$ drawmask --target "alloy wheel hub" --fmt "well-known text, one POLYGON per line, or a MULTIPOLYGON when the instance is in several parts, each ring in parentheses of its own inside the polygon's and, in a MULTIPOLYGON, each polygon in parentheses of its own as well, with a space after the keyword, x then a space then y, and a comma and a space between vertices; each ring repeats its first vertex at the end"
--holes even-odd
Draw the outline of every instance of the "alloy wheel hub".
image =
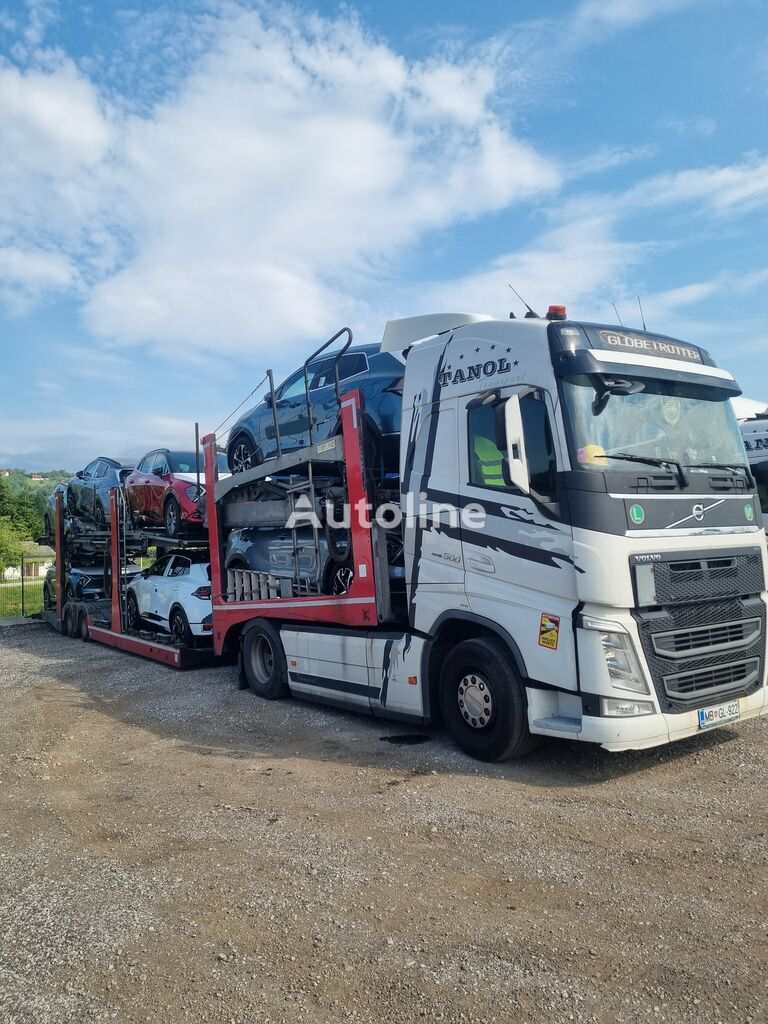
POLYGON ((478 674, 472 673, 463 677, 459 684, 457 697, 460 713, 467 724, 473 729, 481 729, 487 726, 491 719, 493 711, 493 703, 490 691, 484 680, 478 674))

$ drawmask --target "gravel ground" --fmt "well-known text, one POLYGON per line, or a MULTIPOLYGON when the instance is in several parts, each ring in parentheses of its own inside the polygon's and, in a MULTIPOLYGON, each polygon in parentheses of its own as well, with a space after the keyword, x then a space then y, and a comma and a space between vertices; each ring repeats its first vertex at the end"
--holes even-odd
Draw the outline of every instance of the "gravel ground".
POLYGON ((525 761, 490 767, 464 758, 445 737, 291 701, 267 704, 238 689, 234 667, 181 673, 29 624, 0 628, 0 1020, 5 1024, 78 1024, 89 1021, 250 1024, 265 1022, 478 1022, 643 1021, 758 1022, 766 1019, 766 912, 768 720, 718 730, 670 748, 618 756, 572 743, 545 743, 525 761))

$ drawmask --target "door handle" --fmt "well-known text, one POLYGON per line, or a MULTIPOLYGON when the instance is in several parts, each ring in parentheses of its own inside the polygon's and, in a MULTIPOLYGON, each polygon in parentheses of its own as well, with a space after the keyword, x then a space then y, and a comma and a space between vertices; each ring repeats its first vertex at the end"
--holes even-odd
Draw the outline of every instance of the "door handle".
POLYGON ((492 559, 484 555, 478 554, 472 554, 467 556, 467 560, 471 568, 480 571, 491 573, 495 573, 495 564, 492 559))

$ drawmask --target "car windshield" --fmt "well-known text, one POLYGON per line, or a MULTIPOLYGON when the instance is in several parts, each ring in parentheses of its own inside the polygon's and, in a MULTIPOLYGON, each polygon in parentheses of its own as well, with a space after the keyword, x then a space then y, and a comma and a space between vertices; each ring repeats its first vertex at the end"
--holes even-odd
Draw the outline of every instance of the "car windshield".
POLYGON ((737 422, 727 395, 719 388, 645 378, 618 381, 600 377, 581 376, 563 379, 563 396, 571 446, 571 460, 574 468, 603 471, 609 466, 613 469, 635 469, 628 464, 636 460, 639 467, 643 458, 673 462, 705 473, 709 469, 746 467, 746 458, 737 422), (625 465, 605 456, 630 456, 625 465))
MULTIPOLYGON (((197 456, 197 464, 195 453, 191 451, 189 452, 180 452, 170 453, 171 472, 176 473, 195 473, 199 469, 202 476, 204 470, 204 456, 202 452, 197 456)), ((220 474, 229 472, 225 453, 217 452, 217 462, 218 470, 220 474)))

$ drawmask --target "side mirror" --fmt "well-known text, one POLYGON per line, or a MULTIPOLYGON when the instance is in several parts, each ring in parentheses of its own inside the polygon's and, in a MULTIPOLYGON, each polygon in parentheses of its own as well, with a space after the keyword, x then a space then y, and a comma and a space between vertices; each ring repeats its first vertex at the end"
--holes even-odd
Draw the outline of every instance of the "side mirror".
POLYGON ((77 479, 83 479, 84 477, 84 472, 82 469, 81 471, 77 471, 75 475, 77 479))
POLYGON ((267 392, 264 397, 264 403, 267 407, 271 408, 273 404, 272 396, 272 392, 267 392))
POLYGON ((511 484, 524 494, 530 494, 530 487, 527 460, 525 450, 522 419, 519 396, 514 395, 507 400, 505 407, 505 417, 507 457, 505 467, 505 475, 511 484))

